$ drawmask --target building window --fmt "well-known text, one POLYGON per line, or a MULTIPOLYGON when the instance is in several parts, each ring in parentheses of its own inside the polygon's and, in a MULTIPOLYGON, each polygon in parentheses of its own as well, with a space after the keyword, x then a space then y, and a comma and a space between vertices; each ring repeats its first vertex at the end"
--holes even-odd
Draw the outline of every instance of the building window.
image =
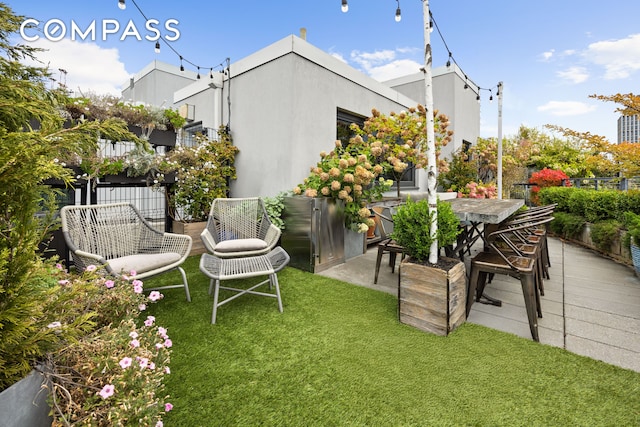
MULTIPOLYGON (((351 138, 355 136, 355 134, 350 128, 351 124, 355 122, 361 129, 364 125, 366 118, 344 110, 338 109, 337 112, 337 122, 336 139, 342 142, 343 146, 347 144, 351 138)), ((415 169, 411 163, 403 175, 400 184, 400 188, 408 188, 417 187, 416 182, 416 176, 415 169)), ((390 175, 384 175, 384 179, 390 179, 394 181, 393 189, 395 189, 396 185, 394 177, 390 175)))
POLYGON ((336 140, 340 140, 342 142, 343 146, 347 145, 350 139, 356 135, 350 128, 351 124, 355 123, 362 128, 367 117, 360 116, 353 113, 348 112, 344 110, 338 109, 337 112, 337 117, 336 140))

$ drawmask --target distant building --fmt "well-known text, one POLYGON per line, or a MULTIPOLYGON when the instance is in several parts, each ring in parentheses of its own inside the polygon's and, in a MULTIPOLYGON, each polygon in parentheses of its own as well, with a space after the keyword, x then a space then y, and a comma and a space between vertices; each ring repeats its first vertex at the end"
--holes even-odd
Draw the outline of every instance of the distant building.
POLYGON ((622 115, 618 120, 617 125, 618 143, 625 142, 640 143, 640 115, 628 116, 622 115))

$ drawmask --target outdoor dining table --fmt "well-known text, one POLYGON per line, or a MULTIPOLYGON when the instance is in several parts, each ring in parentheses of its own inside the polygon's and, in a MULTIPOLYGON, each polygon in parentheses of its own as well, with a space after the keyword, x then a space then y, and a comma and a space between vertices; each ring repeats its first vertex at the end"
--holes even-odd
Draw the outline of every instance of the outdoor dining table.
MULTIPOLYGON (((478 239, 482 239, 486 247, 487 243, 485 233, 492 228, 494 228, 513 214, 524 205, 524 200, 520 199, 487 199, 458 198, 445 201, 450 204, 454 212, 458 217, 465 232, 461 233, 455 252, 456 251, 462 260, 465 252, 470 252, 471 247, 478 239)), ((501 306, 501 301, 483 294, 484 301, 479 301, 484 303, 501 306)))
POLYGON ((446 200, 451 206, 454 212, 458 217, 463 225, 469 228, 463 235, 465 240, 460 242, 463 246, 461 255, 470 248, 479 237, 486 243, 483 231, 487 224, 491 224, 495 225, 499 224, 513 214, 524 205, 524 200, 520 199, 484 199, 462 198, 446 200), (483 230, 479 230, 482 225, 483 230))

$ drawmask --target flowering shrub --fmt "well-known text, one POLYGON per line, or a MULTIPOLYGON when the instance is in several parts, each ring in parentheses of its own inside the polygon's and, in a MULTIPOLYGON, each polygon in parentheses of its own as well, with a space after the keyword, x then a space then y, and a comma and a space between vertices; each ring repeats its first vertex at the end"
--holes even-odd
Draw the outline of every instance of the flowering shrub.
POLYGON ((159 155, 156 160, 157 168, 161 173, 157 179, 162 180, 164 173, 175 172, 176 178, 175 191, 170 197, 173 218, 185 221, 206 221, 213 201, 215 198, 227 197, 229 180, 237 178, 234 163, 238 148, 233 145, 231 137, 223 127, 219 131, 219 141, 212 140, 202 135, 196 136, 197 145, 190 147, 178 146, 164 156, 159 155))
POLYGON ((533 173, 529 180, 529 184, 534 184, 531 190, 531 199, 533 203, 538 204, 540 203, 538 192, 542 189, 540 188, 555 186, 570 186, 569 177, 562 171, 545 168, 540 171, 533 173))
POLYGON ((135 272, 119 278, 97 276, 95 266, 89 266, 86 271, 78 275, 68 274, 59 264, 55 276, 58 288, 51 306, 55 320, 47 325, 47 329, 63 336, 76 327, 76 317, 83 312, 90 318, 91 328, 84 327, 84 333, 67 340, 63 340, 48 353, 45 373, 52 382, 50 399, 54 414, 54 426, 75 424, 105 426, 118 425, 130 425, 161 426, 163 414, 173 407, 161 393, 164 389, 163 376, 169 373, 170 348, 172 344, 166 329, 156 325, 154 316, 147 316, 143 322, 137 320, 141 312, 146 310, 147 304, 162 299, 162 294, 153 290, 147 298, 143 293, 143 283, 135 278, 135 272))
POLYGON ((375 179, 382 173, 383 169, 380 165, 373 166, 370 161, 366 146, 360 137, 356 137, 344 148, 340 140, 335 141, 335 149, 329 153, 324 152, 320 153, 321 158, 316 167, 311 168, 311 173, 302 183, 293 189, 294 194, 303 195, 310 197, 328 197, 344 203, 345 215, 345 226, 361 233, 367 232, 369 225, 373 225, 373 221, 369 218, 371 214, 366 206, 368 202, 381 198, 383 193, 391 187, 392 182, 383 178, 375 179))
MULTIPOLYGON (((392 178, 396 183, 398 197, 400 190, 400 182, 405 174, 412 168, 420 169, 427 167, 426 144, 426 129, 424 125, 426 121, 426 110, 420 103, 418 106, 399 113, 392 112, 388 115, 381 114, 377 109, 372 109, 372 116, 366 120, 362 129, 355 124, 351 127, 362 140, 366 139, 370 156, 369 160, 372 164, 381 166, 383 176, 392 178)), ((449 143, 453 132, 447 129, 449 122, 447 117, 436 110, 434 114, 435 138, 437 166, 440 173, 448 170, 447 160, 439 159, 441 148, 449 143)))
POLYGON ((474 181, 467 183, 463 189, 458 190, 458 198, 462 198, 493 199, 497 198, 497 189, 495 185, 491 184, 484 185, 482 182, 478 183, 474 181))
MULTIPOLYGON (((366 206, 370 202, 381 199, 383 194, 391 188, 393 181, 385 178, 390 177, 397 182, 398 196, 400 189, 399 183, 403 176, 411 167, 418 168, 426 167, 427 163, 425 138, 426 134, 425 124, 426 111, 422 104, 398 114, 393 112, 386 116, 373 108, 371 117, 365 123, 362 129, 353 123, 350 129, 356 133, 344 146, 341 140, 335 141, 335 149, 329 153, 320 152, 321 160, 316 166, 311 168, 311 173, 301 184, 294 188, 294 194, 302 194, 309 197, 329 197, 345 202, 345 226, 364 234, 374 223, 366 206)), ((449 142, 452 132, 446 130, 449 119, 436 113, 435 121, 436 129, 436 156, 442 146, 449 142)), ((439 169, 445 170, 447 166, 446 160, 439 163, 439 169)))

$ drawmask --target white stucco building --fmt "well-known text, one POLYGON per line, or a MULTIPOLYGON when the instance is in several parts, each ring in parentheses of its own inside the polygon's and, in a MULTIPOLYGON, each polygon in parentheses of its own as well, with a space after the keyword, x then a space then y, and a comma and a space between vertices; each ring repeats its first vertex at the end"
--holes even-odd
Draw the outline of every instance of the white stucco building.
MULTIPOLYGON (((330 151, 336 139, 338 126, 364 120, 371 115, 372 107, 386 114, 400 111, 424 102, 424 76, 420 73, 382 83, 375 80, 298 37, 291 35, 276 42, 249 56, 231 64, 224 72, 214 72, 212 78, 204 71, 199 80, 194 72, 181 73, 178 67, 156 61, 147 66, 123 87, 122 95, 125 100, 178 108, 186 114, 190 122, 183 132, 188 133, 208 128, 214 131, 221 125, 229 125, 234 144, 240 149, 236 159, 237 179, 231 183, 231 197, 273 196, 282 191, 290 190, 308 175, 310 167, 318 163, 320 151, 330 151)), ((434 107, 449 117, 455 140, 442 151, 445 156, 467 143, 474 144, 480 131, 480 108, 477 99, 477 86, 464 90, 465 77, 456 67, 434 69, 433 76, 434 107)), ((407 189, 426 191, 426 180, 418 172, 405 184, 407 189)))

